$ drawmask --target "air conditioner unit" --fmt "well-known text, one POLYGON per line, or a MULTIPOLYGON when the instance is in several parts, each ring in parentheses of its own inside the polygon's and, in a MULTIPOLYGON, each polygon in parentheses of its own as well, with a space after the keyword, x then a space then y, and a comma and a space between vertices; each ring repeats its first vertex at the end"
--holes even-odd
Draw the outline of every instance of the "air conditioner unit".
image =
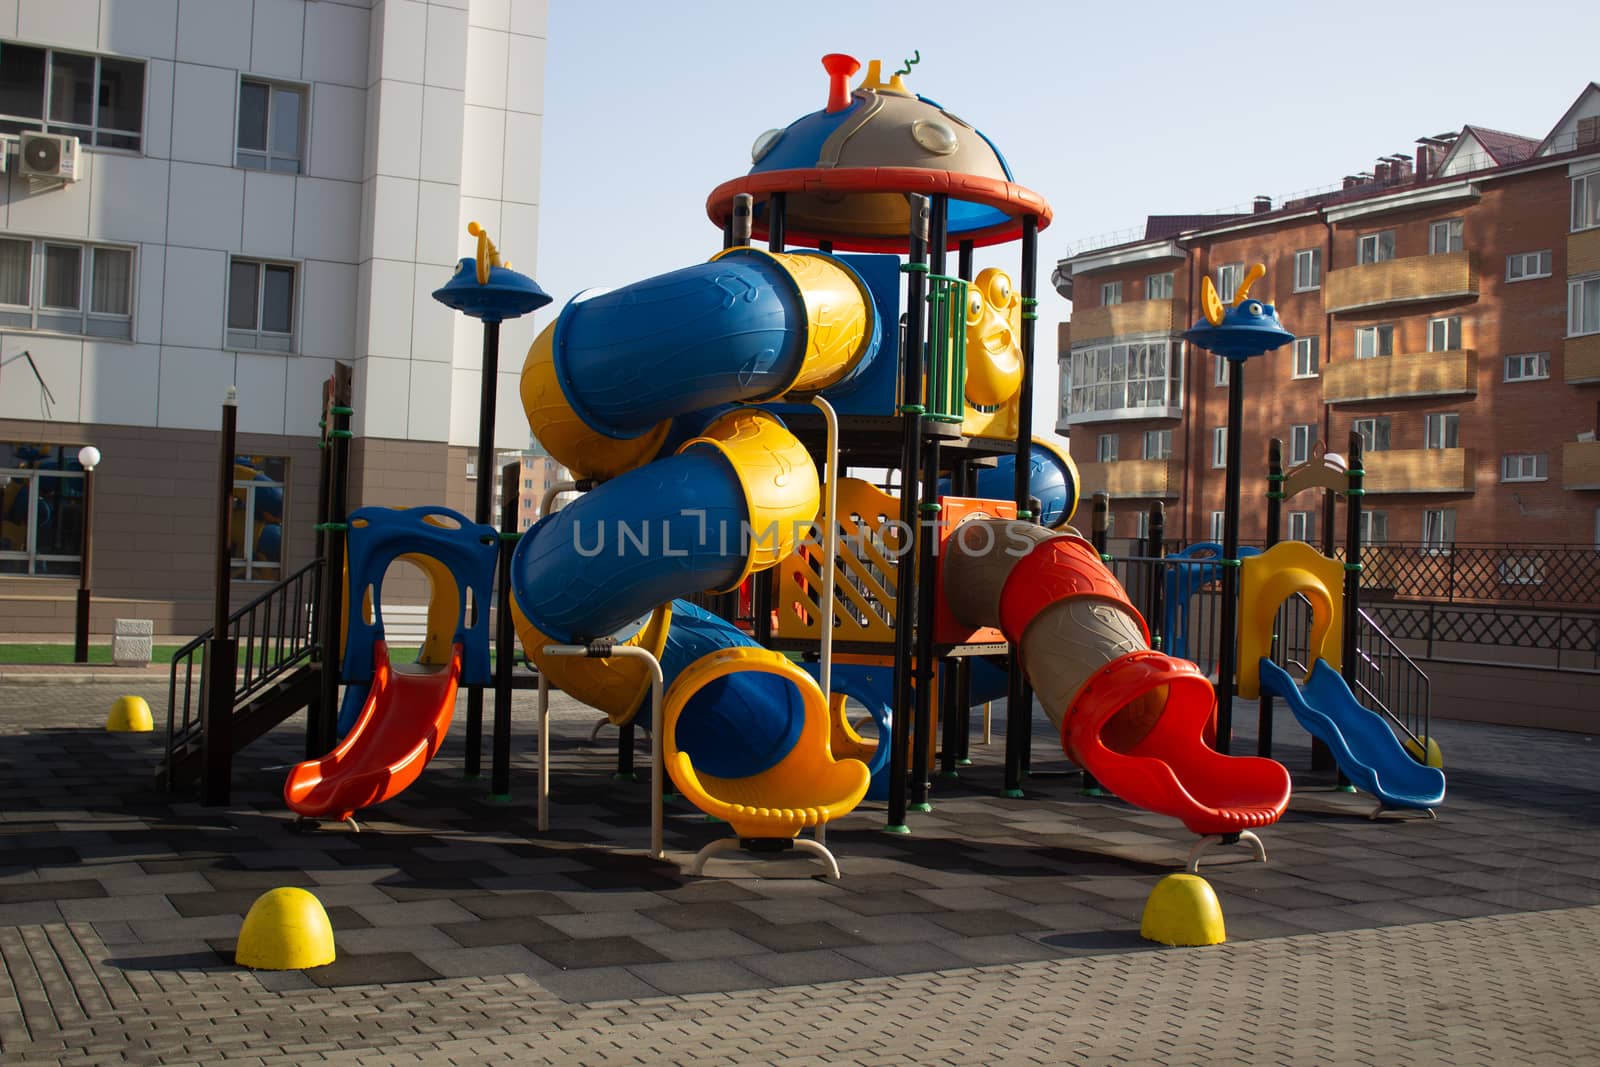
POLYGON ((26 177, 64 181, 77 181, 79 176, 79 141, 78 137, 35 132, 24 132, 19 135, 18 173, 26 177))

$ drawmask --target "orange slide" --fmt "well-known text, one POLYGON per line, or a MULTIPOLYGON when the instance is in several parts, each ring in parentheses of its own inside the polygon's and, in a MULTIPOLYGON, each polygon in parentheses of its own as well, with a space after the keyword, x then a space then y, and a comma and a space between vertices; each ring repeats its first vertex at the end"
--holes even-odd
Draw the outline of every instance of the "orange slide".
POLYGON ((1048 715, 1060 731, 1065 753, 1120 798, 1141 808, 1178 818, 1197 835, 1228 835, 1271 824, 1283 814, 1290 796, 1290 777, 1285 767, 1269 759, 1223 755, 1213 749, 1215 696, 1211 685, 1195 664, 1150 650, 1147 626, 1093 546, 1080 538, 1009 520, 975 518, 958 525, 941 551, 943 600, 957 621, 967 626, 997 625, 1021 655, 1023 667, 1048 715))
POLYGON ((449 665, 426 672, 398 671, 390 664, 386 642, 378 639, 373 646, 374 679, 358 720, 339 746, 326 756, 296 765, 284 785, 285 803, 300 816, 346 820, 357 810, 382 802, 406 790, 439 749, 452 721, 462 666, 463 645, 454 644, 449 665))

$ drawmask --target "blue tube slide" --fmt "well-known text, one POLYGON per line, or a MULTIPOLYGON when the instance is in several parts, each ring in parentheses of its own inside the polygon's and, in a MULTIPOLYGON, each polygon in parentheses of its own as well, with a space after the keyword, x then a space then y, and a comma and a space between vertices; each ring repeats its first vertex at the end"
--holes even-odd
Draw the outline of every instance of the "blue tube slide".
POLYGON ((807 314, 803 297, 785 268, 765 255, 726 255, 614 290, 594 290, 578 295, 563 309, 554 329, 554 360, 563 391, 576 414, 592 429, 617 439, 638 437, 664 419, 719 404, 775 398, 797 377, 805 357, 807 314))
POLYGON ((520 539, 511 561, 511 581, 519 608, 539 630, 557 642, 581 643, 605 636, 677 596, 734 585, 743 570, 742 532, 747 509, 740 482, 727 459, 713 447, 698 444, 688 451, 620 475, 540 521, 520 539))

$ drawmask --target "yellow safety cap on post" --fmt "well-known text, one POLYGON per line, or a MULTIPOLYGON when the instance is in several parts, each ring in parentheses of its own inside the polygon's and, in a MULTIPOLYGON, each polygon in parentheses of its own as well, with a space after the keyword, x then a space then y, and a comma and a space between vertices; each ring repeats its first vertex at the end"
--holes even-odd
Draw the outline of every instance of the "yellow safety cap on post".
POLYGON ((1442 769, 1443 765, 1441 749, 1432 737, 1426 737, 1422 739, 1425 743, 1426 750, 1413 739, 1408 737, 1403 740, 1404 749, 1415 759, 1429 767, 1442 769))
POLYGON ((137 696, 127 695, 118 698, 112 705, 106 723, 106 730, 113 732, 150 732, 153 728, 152 713, 145 699, 137 696))
POLYGON ((256 900, 243 921, 237 944, 235 960, 239 965, 263 970, 296 970, 322 966, 335 961, 335 944, 330 922, 321 902, 311 892, 295 887, 283 887, 268 891, 256 900))
POLYGON ((1147 940, 1171 946, 1198 946, 1218 944, 1225 942, 1224 920, 1217 896, 1207 881, 1198 875, 1182 873, 1167 876, 1158 883, 1147 900, 1140 928, 1140 935, 1147 940))

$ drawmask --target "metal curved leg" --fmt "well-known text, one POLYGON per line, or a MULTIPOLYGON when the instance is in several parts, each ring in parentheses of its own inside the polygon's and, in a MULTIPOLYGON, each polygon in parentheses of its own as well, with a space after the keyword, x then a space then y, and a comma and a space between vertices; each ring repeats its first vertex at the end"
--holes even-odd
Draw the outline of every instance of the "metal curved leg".
POLYGON ((346 816, 343 822, 347 824, 352 831, 359 833, 361 829, 359 825, 353 816, 346 816))
MULTIPOLYGON (((1208 835, 1200 838, 1191 849, 1187 857, 1186 868, 1187 873, 1198 874, 1200 858, 1204 852, 1213 846, 1226 843, 1226 839, 1220 835, 1208 835)), ((1265 863, 1267 859, 1265 846, 1253 831, 1245 830, 1237 833, 1234 843, 1246 843, 1251 848, 1255 860, 1265 863)))
POLYGON ((700 876, 707 861, 713 856, 725 852, 738 850, 741 846, 741 840, 736 837, 728 837, 715 840, 703 847, 696 855, 691 864, 689 872, 691 876, 700 876))
POLYGON ((1208 835, 1200 838, 1191 849, 1186 859, 1186 872, 1192 874, 1198 874, 1200 857, 1209 847, 1222 843, 1222 838, 1218 835, 1208 835))
POLYGON ((611 724, 609 718, 602 717, 595 724, 591 731, 588 741, 592 744, 597 742, 601 730, 605 727, 611 724))
POLYGON ((828 869, 828 877, 838 881, 841 877, 840 869, 834 856, 826 846, 812 839, 798 838, 793 842, 796 850, 814 855, 820 859, 828 869))

